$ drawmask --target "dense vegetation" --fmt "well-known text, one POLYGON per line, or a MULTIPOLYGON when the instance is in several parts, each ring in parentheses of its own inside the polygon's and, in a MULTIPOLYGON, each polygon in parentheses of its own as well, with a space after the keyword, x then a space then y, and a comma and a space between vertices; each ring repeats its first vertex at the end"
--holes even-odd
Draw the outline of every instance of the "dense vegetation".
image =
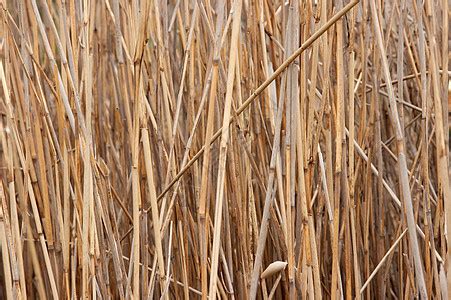
POLYGON ((83 298, 122 299, 208 299, 288 299, 352 298, 378 299, 447 298, 451 288, 450 255, 451 243, 445 234, 451 230, 451 203, 448 160, 448 12, 448 0, 304 0, 216 0, 1 0, 0 98, 0 299, 76 299, 83 298))

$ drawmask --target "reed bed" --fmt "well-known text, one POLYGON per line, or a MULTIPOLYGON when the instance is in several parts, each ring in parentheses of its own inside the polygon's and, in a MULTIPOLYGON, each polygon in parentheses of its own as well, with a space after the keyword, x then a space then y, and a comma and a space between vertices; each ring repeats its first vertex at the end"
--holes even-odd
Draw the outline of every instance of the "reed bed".
POLYGON ((307 0, 303 1, 267 0, 173 0, 169 1, 145 0, 1 0, 0 79, 0 255, 0 298, 5 299, 338 299, 448 299, 451 287, 450 250, 451 200, 449 185, 448 64, 449 56, 449 0, 307 0))

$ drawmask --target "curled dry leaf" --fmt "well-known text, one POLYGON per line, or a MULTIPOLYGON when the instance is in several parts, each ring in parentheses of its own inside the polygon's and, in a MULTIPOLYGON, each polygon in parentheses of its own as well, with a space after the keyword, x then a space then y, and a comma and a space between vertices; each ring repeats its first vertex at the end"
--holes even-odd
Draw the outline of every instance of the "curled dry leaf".
POLYGON ((281 261, 275 261, 269 265, 261 275, 262 280, 263 279, 268 277, 281 271, 285 269, 287 265, 287 262, 281 261))

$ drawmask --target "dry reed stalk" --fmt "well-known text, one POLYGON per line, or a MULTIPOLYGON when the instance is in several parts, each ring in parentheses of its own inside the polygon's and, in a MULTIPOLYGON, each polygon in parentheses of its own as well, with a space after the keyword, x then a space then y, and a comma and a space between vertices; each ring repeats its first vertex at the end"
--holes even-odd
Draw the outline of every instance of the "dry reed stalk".
POLYGON ((132 299, 206 299, 437 298, 447 299, 451 285, 449 232, 451 224, 449 177, 449 19, 447 1, 366 0, 308 1, 261 0, 249 1, 175 0, 102 0, 22 1, 0 0, 0 248, 2 264, 0 271, 0 299, 85 298, 132 299))
POLYGON ((378 45, 381 57, 383 69, 383 74, 387 83, 390 104, 389 107, 390 118, 396 134, 398 156, 399 172, 399 179, 401 186, 402 194, 404 198, 404 207, 409 230, 409 242, 413 254, 415 265, 415 276, 420 292, 421 298, 427 299, 427 293, 424 280, 423 270, 416 233, 416 226, 414 218, 411 196, 411 191, 409 186, 405 153, 405 143, 404 136, 399 117, 394 92, 391 83, 391 78, 380 28, 379 20, 374 0, 370 0, 370 3, 372 15, 372 20, 375 29, 377 45, 378 45))
POLYGON ((227 88, 225 96, 224 109, 224 114, 221 138, 217 180, 215 218, 212 251, 212 259, 211 274, 209 292, 209 299, 216 299, 216 287, 219 250, 220 244, 221 228, 223 206, 226 165, 226 159, 230 134, 228 127, 231 117, 232 96, 235 78, 235 70, 238 50, 237 45, 240 30, 241 14, 242 5, 241 0, 238 0, 233 2, 233 20, 231 38, 230 53, 227 80, 227 88))

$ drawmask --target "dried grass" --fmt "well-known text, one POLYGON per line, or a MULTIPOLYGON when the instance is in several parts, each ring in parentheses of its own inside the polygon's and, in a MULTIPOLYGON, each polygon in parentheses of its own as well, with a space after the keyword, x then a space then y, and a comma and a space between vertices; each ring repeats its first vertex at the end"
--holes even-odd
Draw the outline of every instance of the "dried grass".
POLYGON ((313 0, 301 1, 240 0, 228 1, 196 0, 59 0, 1 1, 0 79, 1 83, 0 114, 0 299, 111 299, 215 299, 298 299, 447 298, 451 283, 449 268, 451 243, 446 234, 451 227, 451 197, 449 187, 449 61, 448 1, 313 0))

